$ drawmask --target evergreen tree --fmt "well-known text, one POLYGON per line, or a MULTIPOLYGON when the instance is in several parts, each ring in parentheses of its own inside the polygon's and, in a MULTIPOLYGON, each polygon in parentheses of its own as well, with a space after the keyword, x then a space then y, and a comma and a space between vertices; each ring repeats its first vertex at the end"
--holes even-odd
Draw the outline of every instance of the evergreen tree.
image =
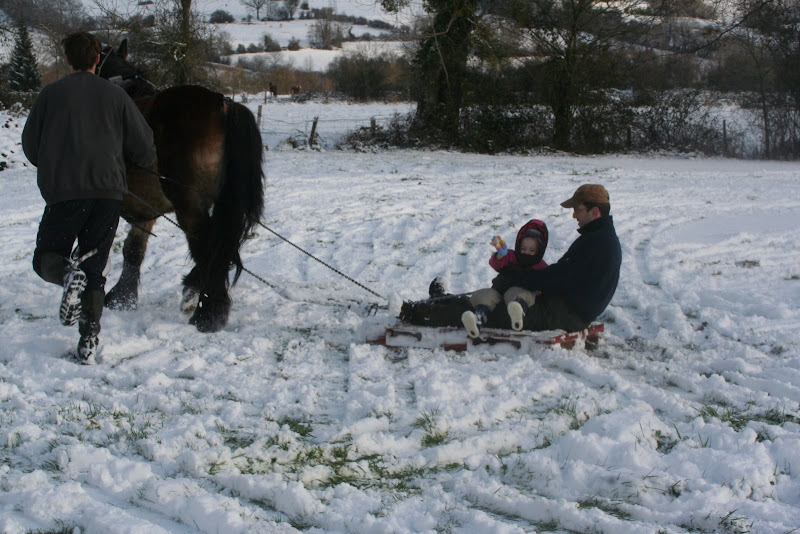
POLYGON ((13 91, 28 92, 37 91, 41 86, 41 80, 28 31, 24 23, 20 23, 18 27, 14 50, 12 54, 8 78, 9 84, 9 88, 13 91))

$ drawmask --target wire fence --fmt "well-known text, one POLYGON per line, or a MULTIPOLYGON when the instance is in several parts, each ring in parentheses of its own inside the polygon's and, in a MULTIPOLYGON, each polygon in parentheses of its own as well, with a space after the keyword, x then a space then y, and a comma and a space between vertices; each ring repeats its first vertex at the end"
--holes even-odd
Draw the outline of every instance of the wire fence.
POLYGON ((380 109, 384 106, 369 106, 377 113, 370 113, 370 109, 327 108, 323 105, 315 106, 303 106, 303 110, 279 104, 275 106, 260 104, 250 106, 257 118, 257 122, 265 145, 272 148, 290 140, 294 144, 304 138, 311 145, 313 135, 317 143, 334 145, 350 132, 366 129, 370 129, 374 132, 379 128, 387 126, 398 116, 410 112, 410 106, 406 105, 390 106, 390 109, 380 109))
POLYGON ((258 121, 260 132, 265 140, 265 144, 272 145, 279 144, 291 138, 304 137, 311 143, 312 133, 317 139, 321 137, 330 141, 336 141, 343 137, 349 132, 361 129, 370 129, 374 130, 379 127, 386 126, 394 119, 394 115, 375 115, 369 116, 344 118, 336 117, 328 118, 317 116, 300 120, 285 120, 263 117, 258 121))

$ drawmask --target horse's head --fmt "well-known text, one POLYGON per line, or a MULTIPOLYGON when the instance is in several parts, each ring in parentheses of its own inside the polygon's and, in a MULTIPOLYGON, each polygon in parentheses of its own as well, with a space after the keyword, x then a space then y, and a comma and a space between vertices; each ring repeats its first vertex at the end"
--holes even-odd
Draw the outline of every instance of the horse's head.
POLYGON ((128 54, 127 39, 124 39, 116 49, 108 45, 104 45, 100 55, 100 59, 96 71, 98 75, 122 87, 133 99, 154 95, 157 91, 156 87, 142 76, 141 72, 127 60, 128 54))

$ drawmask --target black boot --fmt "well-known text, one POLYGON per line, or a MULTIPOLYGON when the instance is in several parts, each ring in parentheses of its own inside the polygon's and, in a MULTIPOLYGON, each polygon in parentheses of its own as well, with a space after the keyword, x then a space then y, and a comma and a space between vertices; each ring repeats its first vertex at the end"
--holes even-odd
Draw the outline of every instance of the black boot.
POLYGON ((84 292, 81 298, 81 313, 79 321, 79 328, 80 338, 78 344, 76 357, 80 363, 87 364, 94 363, 98 348, 98 335, 101 329, 100 324, 100 319, 102 314, 104 302, 104 292, 100 290, 92 290, 84 292))
POLYGON ((436 298, 446 296, 448 293, 448 284, 446 279, 442 277, 437 277, 429 284, 429 298, 436 298))

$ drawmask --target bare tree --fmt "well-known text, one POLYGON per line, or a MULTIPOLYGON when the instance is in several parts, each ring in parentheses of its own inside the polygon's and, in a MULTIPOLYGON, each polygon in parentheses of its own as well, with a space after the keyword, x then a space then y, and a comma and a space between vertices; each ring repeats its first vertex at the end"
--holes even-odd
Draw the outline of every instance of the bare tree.
POLYGON ((332 11, 325 9, 322 13, 309 28, 308 35, 311 46, 315 48, 329 50, 335 47, 340 47, 344 39, 344 28, 341 23, 334 21, 332 11))
POLYGON ((293 19, 298 8, 300 1, 298 0, 284 0, 284 4, 290 19, 293 19))
POLYGON ((156 0, 153 4, 130 8, 130 3, 117 0, 94 0, 97 8, 102 12, 101 23, 112 30, 99 33, 110 43, 115 43, 123 36, 130 37, 137 65, 145 70, 153 83, 160 86, 203 82, 206 77, 204 63, 212 59, 215 42, 215 25, 205 23, 200 15, 192 9, 192 0, 156 0))
POLYGON ((260 10, 267 6, 270 0, 240 0, 241 4, 250 9, 255 11, 256 19, 260 20, 260 10))
POLYGON ((515 0, 510 11, 524 34, 520 36, 531 43, 530 56, 543 66, 537 72, 543 75, 547 101, 552 111, 554 120, 552 140, 555 148, 570 149, 575 107, 586 103, 589 98, 597 96, 597 90, 609 87, 614 79, 614 49, 636 41, 633 36, 644 34, 664 12, 657 4, 643 0, 621 0, 614 2, 594 0, 515 0))

